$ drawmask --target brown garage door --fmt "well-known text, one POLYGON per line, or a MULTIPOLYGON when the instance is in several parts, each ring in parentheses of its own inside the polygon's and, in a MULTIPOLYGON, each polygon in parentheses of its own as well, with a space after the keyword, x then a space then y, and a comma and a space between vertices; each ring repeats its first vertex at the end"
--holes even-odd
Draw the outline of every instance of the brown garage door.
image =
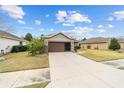
POLYGON ((64 52, 65 48, 64 46, 64 42, 49 42, 48 44, 49 52, 64 52))

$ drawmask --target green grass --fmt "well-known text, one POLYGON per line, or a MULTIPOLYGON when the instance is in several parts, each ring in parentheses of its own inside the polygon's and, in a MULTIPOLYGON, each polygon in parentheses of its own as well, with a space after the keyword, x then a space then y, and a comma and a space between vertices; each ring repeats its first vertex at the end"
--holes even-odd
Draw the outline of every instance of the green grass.
POLYGON ((123 70, 124 70, 124 66, 120 67, 117 68, 123 70))
POLYGON ((48 84, 50 82, 45 82, 41 83, 38 83, 34 84, 21 87, 19 88, 45 88, 48 84))
POLYGON ((48 56, 49 55, 45 54, 34 56, 29 56, 27 52, 21 52, 19 53, 14 53, 8 54, 3 56, 6 60, 2 62, 0 62, 0 73, 5 72, 17 71, 24 70, 36 69, 45 68, 49 67, 48 60, 48 56))
POLYGON ((82 49, 78 50, 78 52, 79 54, 88 58, 99 62, 102 61, 115 60, 119 59, 123 59, 124 57, 124 53, 119 53, 115 51, 105 50, 80 50, 82 49))

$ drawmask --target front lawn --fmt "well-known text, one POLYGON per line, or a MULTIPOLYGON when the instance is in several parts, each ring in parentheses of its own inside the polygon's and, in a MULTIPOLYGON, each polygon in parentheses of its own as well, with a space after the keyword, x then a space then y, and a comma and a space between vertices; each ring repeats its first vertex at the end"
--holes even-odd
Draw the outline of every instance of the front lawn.
POLYGON ((34 56, 29 56, 27 52, 21 52, 19 53, 11 53, 3 56, 6 60, 2 62, 0 62, 0 70, 1 74, 3 72, 18 71, 23 70, 36 69, 45 68, 49 67, 48 60, 48 56, 47 54, 43 54, 34 56))
POLYGON ((99 62, 100 61, 105 61, 112 60, 123 59, 124 57, 124 53, 119 53, 115 51, 105 50, 80 50, 82 49, 78 50, 78 52, 79 54, 88 58, 99 62))
POLYGON ((34 84, 21 87, 19 88, 45 88, 48 84, 50 82, 46 82, 42 83, 38 83, 34 84))

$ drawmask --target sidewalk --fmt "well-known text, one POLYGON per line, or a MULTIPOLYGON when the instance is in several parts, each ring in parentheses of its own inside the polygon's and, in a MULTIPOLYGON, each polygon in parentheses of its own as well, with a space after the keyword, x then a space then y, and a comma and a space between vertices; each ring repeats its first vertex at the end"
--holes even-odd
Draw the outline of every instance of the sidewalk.
POLYGON ((3 88, 1 87, 6 88, 19 87, 32 84, 40 82, 49 81, 50 79, 49 80, 50 77, 49 72, 49 68, 44 68, 46 69, 38 69, 30 70, 20 71, 12 72, 4 73, 0 73, 0 87, 3 88))

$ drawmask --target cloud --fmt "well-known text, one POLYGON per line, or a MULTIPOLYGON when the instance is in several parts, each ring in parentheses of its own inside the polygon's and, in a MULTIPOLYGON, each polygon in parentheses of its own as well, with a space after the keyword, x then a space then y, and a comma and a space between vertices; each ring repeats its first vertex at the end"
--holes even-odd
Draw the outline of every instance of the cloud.
POLYGON ((35 24, 38 25, 42 24, 41 23, 41 21, 39 20, 35 20, 35 24))
POLYGON ((39 32, 40 31, 44 31, 45 29, 44 28, 40 28, 39 32))
POLYGON ((74 27, 74 29, 63 31, 62 32, 69 35, 70 36, 75 37, 73 38, 81 39, 83 37, 88 37, 92 35, 88 32, 94 31, 93 30, 93 28, 89 27, 74 27))
POLYGON ((76 11, 58 11, 57 15, 56 13, 57 23, 62 23, 63 26, 72 26, 76 23, 80 22, 81 23, 85 22, 86 23, 91 23, 92 22, 87 15, 81 14, 80 12, 76 11))
POLYGON ((106 32, 106 30, 102 28, 96 30, 100 33, 106 32))
POLYGON ((24 29, 30 30, 34 29, 31 27, 24 27, 24 29))
POLYGON ((58 22, 64 22, 66 17, 67 17, 67 15, 66 11, 58 11, 58 13, 56 15, 58 22))
POLYGON ((53 27, 52 29, 51 27, 50 31, 54 31, 53 27))
POLYGON ((4 12, 8 14, 11 18, 13 18, 17 20, 19 19, 23 19, 23 18, 25 14, 25 13, 22 8, 22 7, 15 5, 2 5, 1 8, 4 12))
POLYGON ((115 27, 111 24, 108 24, 109 29, 110 28, 111 28, 115 27))
POLYGON ((98 32, 101 33, 106 32, 106 29, 105 28, 109 27, 107 28, 111 28, 115 27, 111 24, 106 24, 104 25, 99 25, 94 29, 98 32))
POLYGON ((19 23, 22 24, 27 24, 22 20, 18 20, 19 23))
POLYGON ((102 25, 98 25, 98 28, 103 28, 105 26, 102 25))
POLYGON ((88 17, 88 16, 80 14, 81 13, 73 13, 73 15, 72 13, 68 19, 70 19, 68 21, 72 23, 79 22, 84 22, 91 23, 91 21, 88 17))
POLYGON ((51 15, 47 14, 46 17, 49 17, 51 15))
POLYGON ((23 21, 24 15, 25 17, 25 13, 22 8, 22 7, 15 5, 2 5, 1 8, 1 10, 5 12, 6 14, 7 12, 7 15, 14 19, 15 19, 19 22, 17 23, 23 24, 27 24, 23 21))
POLYGON ((101 33, 106 32, 105 27, 104 25, 98 25, 96 29, 97 32, 101 33))
POLYGON ((64 26, 74 26, 74 24, 66 23, 61 24, 64 26))
POLYGON ((113 17, 109 17, 108 20, 109 21, 113 21, 115 19, 113 17))
POLYGON ((124 10, 120 11, 116 11, 113 13, 113 17, 114 17, 118 20, 124 20, 124 10))

